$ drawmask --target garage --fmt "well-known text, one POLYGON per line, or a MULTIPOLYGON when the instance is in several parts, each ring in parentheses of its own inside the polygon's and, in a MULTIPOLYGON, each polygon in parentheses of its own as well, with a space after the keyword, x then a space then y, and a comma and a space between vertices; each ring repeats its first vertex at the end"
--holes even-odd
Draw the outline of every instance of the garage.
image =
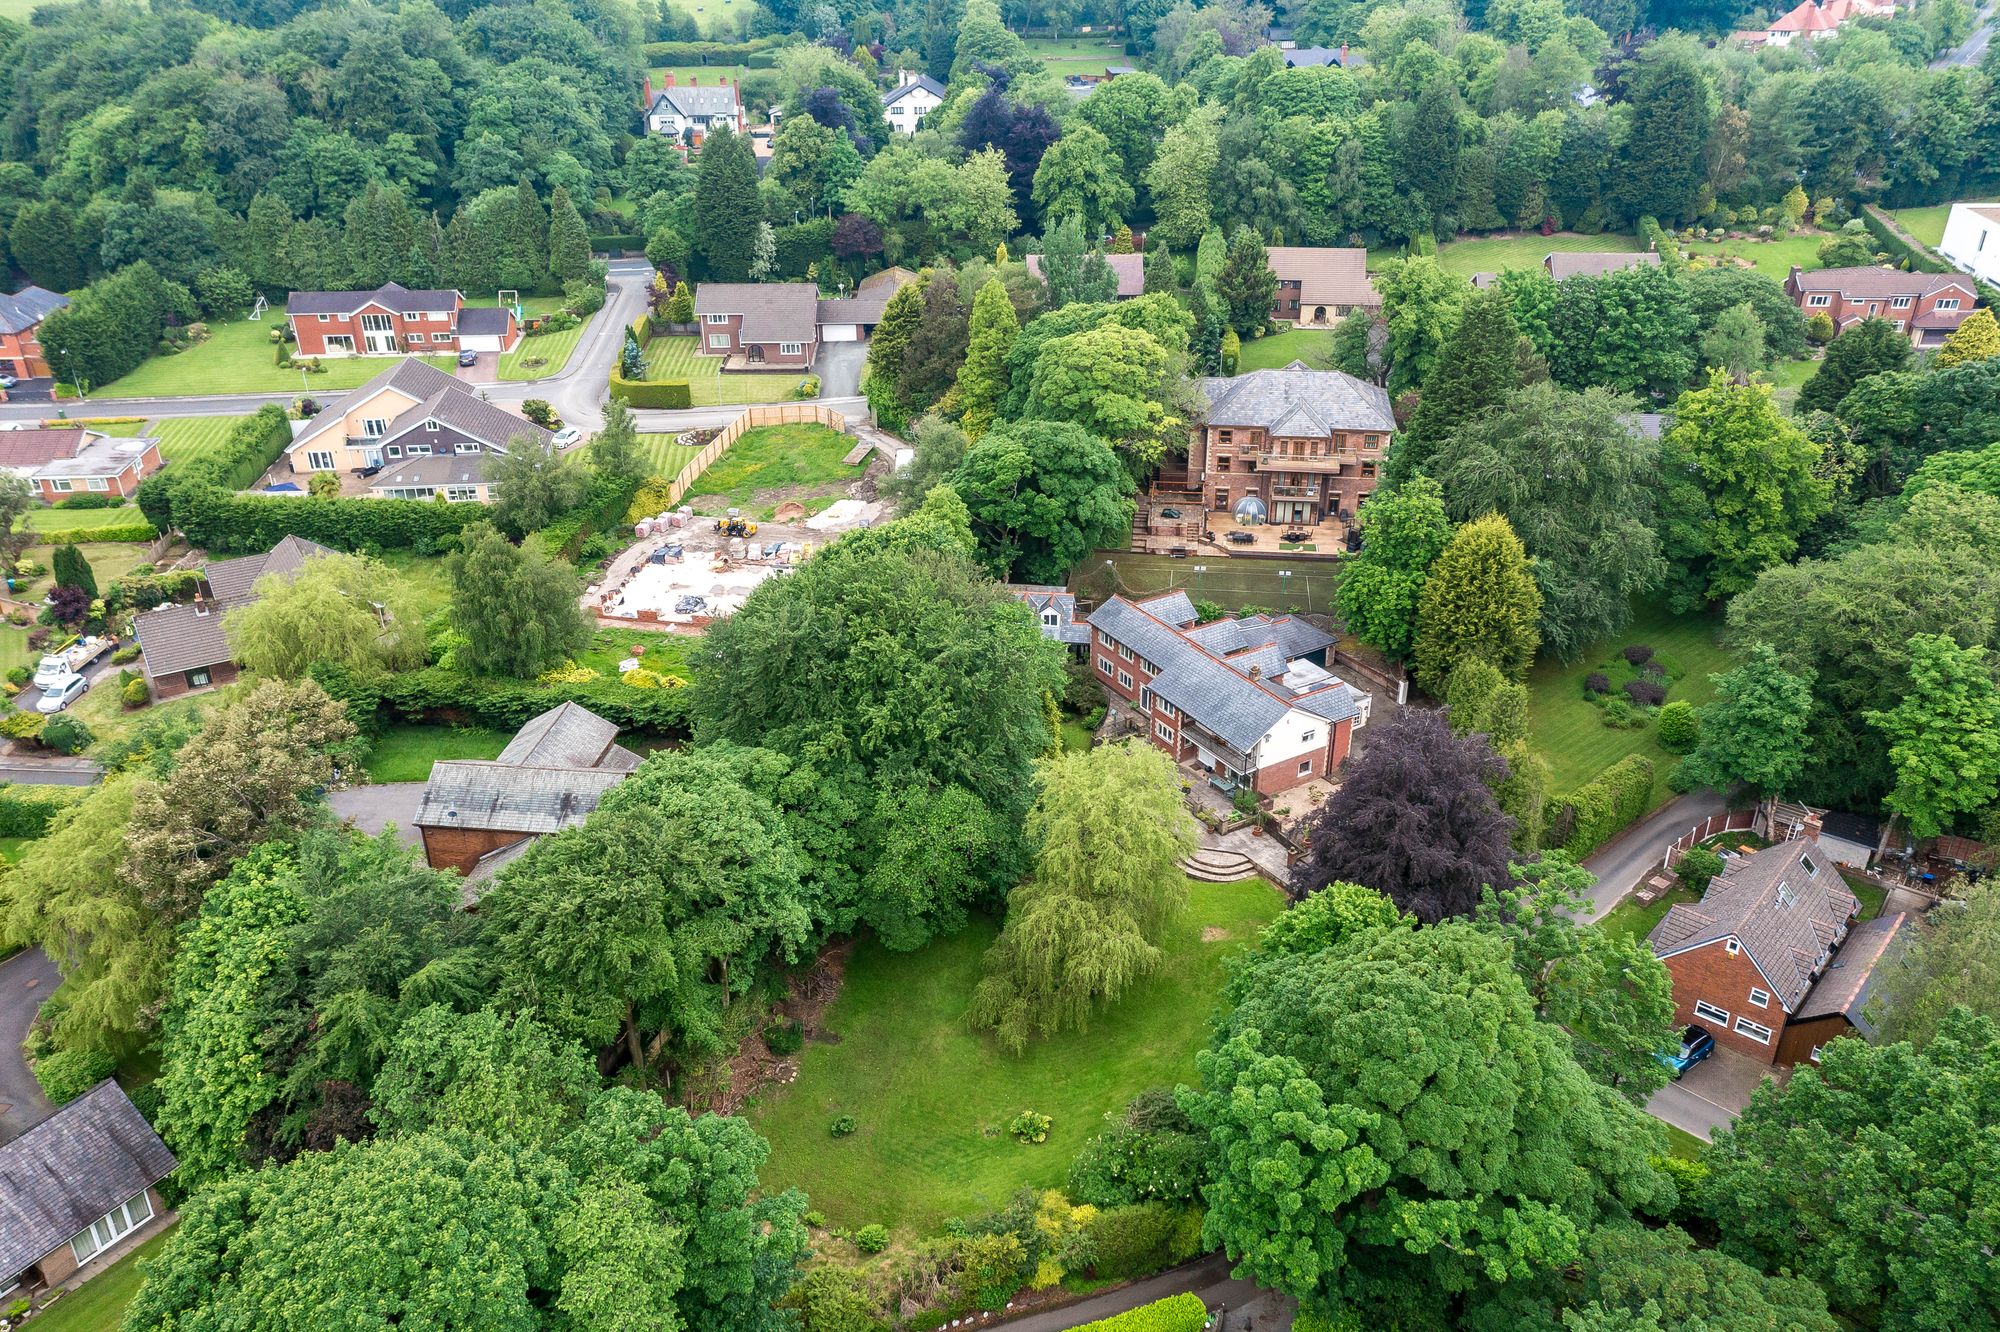
POLYGON ((513 310, 505 307, 466 307, 459 312, 459 349, 480 352, 499 352, 509 350, 513 342, 518 340, 518 324, 513 310))
POLYGON ((862 340, 863 334, 862 326, 854 323, 828 323, 820 325, 820 337, 822 342, 852 342, 862 340))

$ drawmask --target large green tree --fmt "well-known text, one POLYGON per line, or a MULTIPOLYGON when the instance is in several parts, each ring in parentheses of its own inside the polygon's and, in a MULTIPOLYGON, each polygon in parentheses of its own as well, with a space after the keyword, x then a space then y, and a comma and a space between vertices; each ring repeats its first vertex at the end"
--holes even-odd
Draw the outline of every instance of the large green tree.
POLYGON ((1810 738, 1813 673, 1793 674, 1784 669, 1776 652, 1767 644, 1753 644, 1745 661, 1733 670, 1710 676, 1717 698, 1702 707, 1699 745, 1680 765, 1684 780, 1725 790, 1740 781, 1767 795, 1783 795, 1804 769, 1810 738))
POLYGON ((1278 290, 1278 279, 1270 267, 1266 247, 1255 231, 1241 226, 1232 238, 1223 263, 1214 276, 1215 289, 1226 310, 1229 325, 1242 339, 1257 336, 1270 324, 1278 290))
POLYGON ((1420 474, 1393 490, 1378 490, 1362 505, 1357 518, 1364 538, 1361 551, 1343 563, 1336 604, 1346 627, 1363 641, 1394 658, 1406 659, 1413 648, 1420 597, 1431 566, 1448 541, 1452 531, 1437 481, 1420 474))
POLYGON ((292 573, 267 575, 257 582, 255 599, 226 613, 222 623, 234 659, 257 674, 279 678, 298 678, 317 662, 333 662, 368 675, 423 666, 427 657, 422 614, 404 580, 374 561, 358 556, 335 554, 312 559, 292 573))
POLYGON ((950 480, 972 517, 982 564, 997 577, 1037 583, 1061 582, 1092 548, 1111 544, 1131 529, 1133 480, 1111 447, 1079 426, 1058 421, 1026 420, 998 428, 973 445, 950 480))
POLYGON ((696 227, 696 252, 708 276, 717 281, 736 282, 748 280, 761 213, 757 192, 758 172, 749 140, 722 126, 709 130, 697 155, 694 212, 696 227))
POLYGON ((1909 363, 1911 348, 1908 336, 1894 328, 1888 320, 1874 316, 1848 327, 1828 345, 1821 363, 1799 393, 1797 406, 1800 411, 1834 411, 1861 381, 1872 375, 1902 371, 1909 363))
POLYGON ((1005 395, 1009 383, 1007 358, 1020 327, 1018 317, 1000 278, 990 278, 975 295, 970 315, 966 357, 959 370, 956 386, 961 414, 960 424, 968 438, 975 441, 993 425, 998 405, 1005 395))
POLYGON ((1418 601, 1418 613, 1412 653, 1417 681, 1433 695, 1441 695, 1450 672, 1467 657, 1482 657, 1513 679, 1525 673, 1540 644, 1541 597, 1526 550, 1504 516, 1489 513, 1457 528, 1432 564, 1418 601))
POLYGON ((1626 1222, 1599 1228, 1587 1237, 1573 1302, 1562 1310, 1562 1327, 1575 1331, 1667 1332, 1671 1329, 1707 1329, 1711 1332, 1753 1332, 1781 1327, 1789 1332, 1837 1332, 1842 1324, 1827 1310, 1827 1296, 1814 1282, 1791 1275, 1767 1275, 1726 1253, 1696 1244, 1684 1230, 1671 1226, 1656 1230, 1626 1222))
POLYGON ((1161 458, 1183 422, 1169 403, 1173 357, 1152 334, 1143 329, 1108 324, 1048 342, 1037 358, 1024 413, 1029 418, 1072 422, 1120 447, 1132 456, 1135 471, 1147 470, 1161 458))
POLYGON ((1616 191, 1630 219, 1648 215, 1671 222, 1686 221, 1700 212, 1704 146, 1714 114, 1714 92, 1703 69, 1698 49, 1688 42, 1656 43, 1637 61, 1627 89, 1634 115, 1627 132, 1628 147, 1616 191))
POLYGON ((1128 215, 1133 205, 1133 189, 1119 156, 1103 133, 1086 122, 1071 126, 1042 156, 1033 176, 1032 199, 1047 220, 1078 217, 1088 237, 1101 237, 1128 215))
POLYGON ((1907 688, 1892 708, 1864 712, 1864 719, 1886 735, 1895 780, 1885 802, 1891 812, 1905 819, 1913 836, 1926 839, 1947 831, 1958 816, 1984 809, 2000 794, 2000 702, 1985 648, 1960 646, 1942 633, 1915 636, 1908 645, 1910 661, 1907 688))
POLYGON ((1447 344, 1458 325, 1459 312, 1471 289, 1462 279, 1446 273, 1432 257, 1388 261, 1374 281, 1383 301, 1383 314, 1388 332, 1388 389, 1393 395, 1426 384, 1445 357, 1447 344))
POLYGON ((1989 876, 1962 885, 1962 895, 1929 915, 1928 929, 1907 929, 1901 943, 1904 951, 1874 973, 1865 1014, 1874 1022, 1877 1043, 1907 1041, 1922 1049, 1935 1038, 1955 1009, 1962 1008, 2000 1021, 2000 884, 1989 876))
POLYGON ((517 541, 570 514, 582 504, 590 490, 591 477, 576 460, 533 438, 519 435, 510 441, 505 453, 487 459, 485 476, 495 493, 491 507, 494 524, 517 541))
POLYGON ((1405 430, 1398 435, 1390 459, 1390 477, 1400 481, 1428 468, 1441 441, 1481 412, 1504 401, 1519 384, 1515 347, 1521 334, 1512 317, 1512 304, 1505 290, 1495 289, 1474 293, 1463 303, 1456 325, 1428 378, 1423 382, 1420 400, 1405 430))
POLYGON ((536 546, 516 547, 492 525, 479 522, 460 534, 460 548, 447 556, 446 567, 453 586, 452 621, 464 641, 453 649, 457 666, 475 673, 530 678, 564 661, 588 642, 589 627, 578 605, 579 590, 572 570, 553 561, 536 546))

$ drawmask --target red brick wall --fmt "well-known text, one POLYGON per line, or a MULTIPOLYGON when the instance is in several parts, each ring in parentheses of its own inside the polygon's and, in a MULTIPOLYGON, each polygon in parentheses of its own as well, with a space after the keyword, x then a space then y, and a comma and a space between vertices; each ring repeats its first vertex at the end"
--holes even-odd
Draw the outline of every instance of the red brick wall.
MULTIPOLYGON (((180 696, 195 691, 188 685, 185 672, 178 672, 160 676, 152 681, 152 696, 157 700, 180 696)), ((238 677, 239 669, 234 663, 223 663, 210 668, 211 680, 207 688, 233 683, 238 677)))
POLYGON ((462 873, 468 872, 481 857, 490 852, 523 840, 529 835, 516 830, 484 830, 425 826, 420 829, 427 860, 434 869, 456 869, 462 873))
POLYGON ((796 355, 785 355, 780 352, 780 344, 775 342, 748 344, 761 352, 763 363, 773 366, 804 369, 812 364, 817 342, 809 341, 802 344, 802 351, 796 355))
POLYGON ((14 366, 12 373, 22 378, 45 377, 51 373, 37 339, 39 326, 38 324, 18 334, 0 334, 0 361, 10 362, 14 366))
POLYGON ((742 351, 741 331, 742 319, 741 315, 728 315, 726 323, 710 325, 702 315, 697 317, 698 350, 701 354, 716 355, 733 354, 742 351), (711 347, 709 340, 713 335, 726 335, 730 340, 727 348, 711 347))
POLYGON ((1771 987, 1744 952, 1730 956, 1723 940, 1665 958, 1664 963, 1672 976, 1677 1025, 1699 1024, 1711 1032, 1717 1043, 1766 1063, 1774 1061, 1786 1024, 1786 1015, 1775 995, 1761 1008, 1750 1002, 1749 992, 1753 987, 1769 991, 1771 987), (1767 1045, 1733 1029, 1738 1015, 1772 1029, 1773 1041, 1767 1045), (1694 1013, 1696 1000, 1704 1000, 1731 1014, 1729 1025, 1694 1013))
POLYGON ((290 317, 298 354, 304 356, 325 355, 328 337, 339 335, 352 337, 354 354, 367 354, 367 339, 361 316, 369 314, 387 314, 391 316, 398 352, 409 353, 457 350, 457 302, 454 298, 454 309, 439 316, 404 315, 372 305, 352 315, 331 315, 323 321, 316 315, 295 315, 290 317), (442 342, 432 340, 436 332, 450 335, 442 342), (419 342, 413 345, 409 340, 412 333, 419 336, 419 342))

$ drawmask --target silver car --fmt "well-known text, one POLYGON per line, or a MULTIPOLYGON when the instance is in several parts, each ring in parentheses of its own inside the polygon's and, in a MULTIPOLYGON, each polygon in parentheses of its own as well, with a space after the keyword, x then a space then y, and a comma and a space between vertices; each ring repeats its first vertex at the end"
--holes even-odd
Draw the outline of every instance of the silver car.
POLYGON ((36 705, 37 710, 44 714, 54 714, 62 711, 89 689, 89 681, 81 674, 71 674, 44 689, 36 705))

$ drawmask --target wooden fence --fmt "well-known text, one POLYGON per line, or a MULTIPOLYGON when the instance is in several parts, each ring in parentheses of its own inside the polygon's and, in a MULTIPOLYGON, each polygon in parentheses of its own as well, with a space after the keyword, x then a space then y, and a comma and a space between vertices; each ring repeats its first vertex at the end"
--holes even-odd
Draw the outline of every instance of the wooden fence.
POLYGON ((817 424, 848 434, 850 425, 840 412, 809 402, 799 402, 749 407, 720 431, 718 435, 681 469, 668 486, 667 508, 677 505, 701 475, 747 431, 768 426, 799 424, 817 424))
POLYGON ((1662 857, 1662 867, 1671 871, 1684 852, 1699 843, 1728 831, 1751 831, 1755 826, 1758 813, 1754 810, 1743 810, 1710 816, 1671 843, 1662 857))

